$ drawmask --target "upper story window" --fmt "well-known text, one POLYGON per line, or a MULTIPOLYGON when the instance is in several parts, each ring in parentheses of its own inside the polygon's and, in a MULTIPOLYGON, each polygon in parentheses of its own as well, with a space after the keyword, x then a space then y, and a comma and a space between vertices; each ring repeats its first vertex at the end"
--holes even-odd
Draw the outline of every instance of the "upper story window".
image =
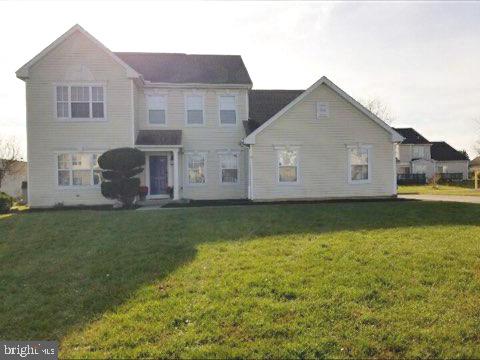
POLYGON ((296 183, 298 180, 298 150, 291 150, 283 149, 278 151, 278 181, 281 183, 296 183))
POLYGON ((371 156, 371 147, 367 146, 353 146, 348 148, 349 177, 349 183, 363 183, 370 182, 371 176, 370 162, 371 156))
POLYGON ((187 125, 204 125, 203 106, 203 97, 199 95, 187 95, 186 98, 186 114, 187 120, 186 118, 187 125))
POLYGON ((219 155, 220 159, 220 172, 221 182, 225 184, 232 183, 238 183, 238 153, 226 153, 219 155))
POLYGON ((64 187, 73 186, 83 186, 100 185, 102 177, 102 172, 98 165, 97 159, 101 154, 91 153, 62 153, 57 155, 57 172, 58 186, 64 187))
POLYGON ((105 116, 104 86, 56 86, 56 116, 60 119, 82 119, 103 120, 105 116))
POLYGON ((328 103, 324 102, 316 102, 316 115, 317 119, 324 118, 329 116, 329 108, 328 103))
POLYGON ((147 96, 148 114, 148 120, 150 124, 159 125, 166 125, 166 96, 154 95, 147 96))
POLYGON ((425 158, 425 147, 423 146, 413 146, 413 149, 412 158, 416 159, 419 158, 425 158))
POLYGON ((225 125, 235 125, 237 116, 236 115, 236 101, 235 96, 220 96, 219 99, 220 122, 220 124, 225 125))

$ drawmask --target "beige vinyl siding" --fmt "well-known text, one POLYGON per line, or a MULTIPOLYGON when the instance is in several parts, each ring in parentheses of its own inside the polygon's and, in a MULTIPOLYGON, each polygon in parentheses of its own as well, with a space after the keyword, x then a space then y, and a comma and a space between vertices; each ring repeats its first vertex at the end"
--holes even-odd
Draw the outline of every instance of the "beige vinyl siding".
POLYGON ((253 199, 258 200, 317 198, 335 198, 381 196, 390 196, 396 194, 395 163, 395 148, 389 133, 363 114, 325 85, 321 85, 299 103, 256 136, 256 143, 253 147, 253 199), (347 146, 359 144, 371 146, 371 182, 366 184, 348 184, 347 146), (281 145, 298 146, 299 156, 298 184, 278 184, 277 151, 274 147, 281 145), (316 101, 327 102, 329 107, 329 117, 316 119, 316 101))
POLYGON ((27 124, 29 183, 29 201, 31 206, 36 207, 50 206, 60 203, 65 205, 110 203, 101 194, 98 187, 86 188, 57 188, 57 173, 56 152, 69 151, 99 151, 122 146, 132 146, 133 130, 131 107, 131 80, 127 78, 125 70, 108 55, 80 33, 76 32, 34 65, 29 72, 30 78, 26 80, 27 106, 27 124), (101 82, 105 85, 106 112, 107 122, 71 122, 57 120, 55 109, 55 83, 84 83, 101 82))
POLYGON ((468 179, 468 161, 436 161, 435 163, 438 170, 438 166, 446 166, 446 173, 462 173, 464 179, 468 179))
MULTIPOLYGON (((142 130, 163 129, 182 129, 182 139, 183 149, 179 156, 179 167, 180 197, 188 199, 230 199, 247 197, 247 149, 240 146, 240 142, 245 136, 243 121, 247 121, 247 108, 246 101, 247 91, 243 89, 181 89, 158 88, 154 89, 139 89, 137 109, 138 119, 138 128, 142 130), (195 151, 207 153, 206 174, 206 184, 188 185, 186 177, 186 153, 195 151), (218 152, 224 150, 239 151, 238 184, 222 184, 220 180, 219 156, 218 152), (146 99, 146 93, 150 94, 156 90, 159 95, 166 96, 167 105, 166 118, 166 125, 152 125, 148 123, 148 115, 146 99), (186 109, 185 105, 186 95, 202 95, 204 99, 204 126, 186 126, 186 109), (222 126, 219 122, 219 109, 218 96, 227 95, 235 95, 237 108, 237 124, 233 126, 222 126)), ((145 183, 145 173, 141 179, 145 183)))

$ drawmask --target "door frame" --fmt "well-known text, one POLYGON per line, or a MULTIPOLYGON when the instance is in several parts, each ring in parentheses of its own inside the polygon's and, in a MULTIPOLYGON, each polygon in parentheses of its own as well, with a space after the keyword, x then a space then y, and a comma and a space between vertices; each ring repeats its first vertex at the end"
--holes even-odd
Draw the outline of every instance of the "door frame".
POLYGON ((170 198, 170 194, 161 194, 151 195, 150 193, 151 189, 150 182, 150 157, 153 156, 163 156, 167 158, 166 168, 167 176, 167 186, 168 188, 169 156, 169 152, 165 152, 161 153, 158 153, 146 154, 146 167, 145 165, 146 173, 146 177, 145 182, 148 187, 148 193, 146 197, 149 199, 165 199, 170 198))

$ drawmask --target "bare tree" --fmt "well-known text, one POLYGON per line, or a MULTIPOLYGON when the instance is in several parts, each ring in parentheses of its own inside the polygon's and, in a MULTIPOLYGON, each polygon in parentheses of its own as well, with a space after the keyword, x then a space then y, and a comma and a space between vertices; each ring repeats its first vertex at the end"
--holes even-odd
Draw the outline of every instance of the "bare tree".
POLYGON ((379 118, 388 124, 391 125, 395 119, 388 105, 378 98, 372 97, 373 98, 361 99, 360 103, 367 109, 379 118))
POLYGON ((477 129, 478 137, 479 138, 476 143, 475 149, 477 152, 479 156, 480 154, 480 116, 473 120, 475 121, 477 125, 477 129))
POLYGON ((7 175, 13 175, 20 170, 20 168, 17 163, 17 162, 22 160, 20 150, 17 141, 13 138, 0 138, 0 188, 3 181, 7 175))

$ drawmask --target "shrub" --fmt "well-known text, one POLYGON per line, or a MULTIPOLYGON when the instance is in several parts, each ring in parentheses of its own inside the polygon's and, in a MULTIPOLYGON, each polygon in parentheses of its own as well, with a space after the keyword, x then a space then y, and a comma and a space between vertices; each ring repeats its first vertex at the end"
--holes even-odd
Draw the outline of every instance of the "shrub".
POLYGON ((120 200, 124 208, 130 208, 136 195, 137 195, 140 183, 140 179, 134 177, 143 171, 143 166, 145 163, 145 156, 140 150, 132 148, 118 148, 107 151, 98 158, 98 163, 102 171, 103 180, 101 186, 102 195, 106 198, 120 200))
POLYGON ((7 194, 3 192, 0 192, 0 213, 8 213, 13 205, 13 198, 7 194))

